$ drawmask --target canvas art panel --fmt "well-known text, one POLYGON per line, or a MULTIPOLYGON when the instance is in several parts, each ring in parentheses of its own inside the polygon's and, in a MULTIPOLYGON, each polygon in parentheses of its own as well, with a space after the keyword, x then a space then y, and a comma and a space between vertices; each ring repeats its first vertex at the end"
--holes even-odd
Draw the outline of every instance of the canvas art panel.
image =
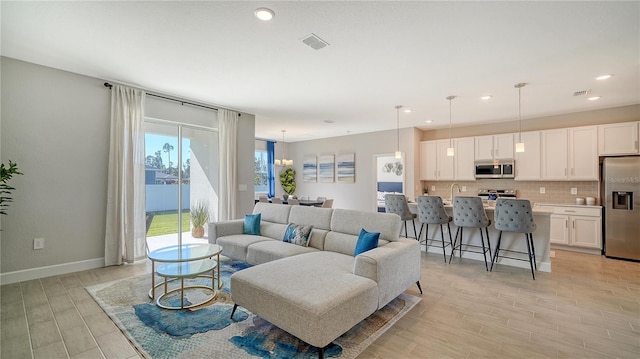
POLYGON ((339 183, 355 183, 355 153, 350 153, 348 154, 338 154, 336 157, 337 170, 336 173, 336 181, 339 183))
POLYGON ((317 182, 317 157, 314 155, 305 155, 303 161, 303 182, 317 182))
POLYGON ((319 182, 327 183, 334 182, 334 159, 335 161, 334 155, 320 155, 318 158, 318 176, 319 182))

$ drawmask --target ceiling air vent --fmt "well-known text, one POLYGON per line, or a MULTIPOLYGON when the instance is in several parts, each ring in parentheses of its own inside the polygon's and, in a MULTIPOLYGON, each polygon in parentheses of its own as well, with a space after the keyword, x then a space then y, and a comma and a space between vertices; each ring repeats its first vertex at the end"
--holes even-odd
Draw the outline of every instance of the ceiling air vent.
POLYGON ((316 35, 312 33, 309 35, 304 37, 302 40, 303 43, 309 46, 315 50, 318 50, 323 48, 330 44, 320 38, 316 35))
POLYGON ((587 89, 585 90, 575 91, 573 95, 574 96, 580 96, 589 94, 591 91, 591 89, 587 89))

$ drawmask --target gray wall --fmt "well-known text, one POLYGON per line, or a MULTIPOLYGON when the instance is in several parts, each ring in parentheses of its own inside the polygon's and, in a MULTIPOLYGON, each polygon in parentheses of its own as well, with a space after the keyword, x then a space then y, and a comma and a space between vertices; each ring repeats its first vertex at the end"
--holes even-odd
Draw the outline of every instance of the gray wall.
MULTIPOLYGON (((387 154, 393 155, 397 146, 396 130, 391 130, 307 141, 286 144, 286 154, 294 160, 293 167, 296 171, 296 182, 297 186, 295 194, 299 196, 308 196, 312 197, 323 196, 334 199, 334 208, 342 208, 369 211, 376 211, 376 172, 374 155, 387 154), (303 183, 302 172, 303 157, 307 155, 343 154, 346 153, 355 153, 355 183, 350 184, 340 183, 303 183)), ((416 182, 419 190, 420 185, 415 172, 415 157, 419 152, 415 140, 416 136, 414 128, 405 128, 400 130, 400 149, 403 153, 406 171, 405 176, 405 192, 410 198, 414 198, 414 189, 416 182)), ((283 190, 277 178, 276 187, 276 196, 282 196, 283 190)), ((281 168, 277 168, 275 172, 280 173, 281 168)))
POLYGON ((19 270, 104 257, 104 245, 108 154, 109 150, 110 93, 102 84, 101 80, 1 57, 2 82, 1 87, 2 105, 2 162, 15 161, 24 175, 15 177, 12 183, 16 190, 8 215, 2 218, 1 273, 19 270), (45 237, 45 249, 33 250, 33 238, 45 237))
MULTIPOLYGON (((4 164, 10 159, 17 162, 24 175, 15 177, 11 184, 16 188, 8 215, 1 219, 2 236, 0 244, 0 270, 4 284, 7 273, 27 272, 47 266, 41 273, 56 274, 65 269, 81 268, 70 264, 83 264, 93 266, 104 258, 104 246, 110 115, 110 91, 103 86, 103 80, 1 57, 0 61, 1 77, 1 160, 4 164), (33 238, 45 237, 45 249, 33 250, 33 238)), ((255 116, 243 113, 239 125, 238 151, 239 155, 239 182, 248 186, 248 191, 239 193, 239 214, 250 213, 253 206, 253 168, 255 116)))

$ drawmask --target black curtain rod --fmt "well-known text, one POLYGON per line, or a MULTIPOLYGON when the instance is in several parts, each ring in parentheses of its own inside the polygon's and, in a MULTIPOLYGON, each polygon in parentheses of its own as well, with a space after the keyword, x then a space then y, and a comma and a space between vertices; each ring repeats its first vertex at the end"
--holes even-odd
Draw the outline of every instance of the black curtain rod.
MULTIPOLYGON (((212 110, 217 111, 220 109, 212 107, 186 101, 178 99, 155 94, 147 92, 146 91, 146 95, 155 97, 167 100, 181 103, 183 105, 187 104, 193 106, 204 108, 212 110)), ((113 85, 105 81, 104 86, 110 89, 112 89, 113 85)), ((237 116, 241 116, 240 112, 237 116)))

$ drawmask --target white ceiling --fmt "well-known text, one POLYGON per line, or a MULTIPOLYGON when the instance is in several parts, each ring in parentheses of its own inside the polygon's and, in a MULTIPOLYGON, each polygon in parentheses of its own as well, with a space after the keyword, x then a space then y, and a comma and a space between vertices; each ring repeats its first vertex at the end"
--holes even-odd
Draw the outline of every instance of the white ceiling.
POLYGON ((5 56, 148 89, 256 114, 256 137, 281 139, 281 129, 287 129, 286 142, 390 129, 396 126, 395 104, 415 109, 413 113, 400 115, 400 127, 447 128, 449 119, 447 95, 459 96, 452 102, 454 125, 517 120, 518 98, 514 83, 529 82, 522 90, 522 119, 640 103, 640 2, 343 2, 339 1, 251 2, 247 1, 219 2, 15 2, 2 0, 1 5, 1 54, 5 56), (299 41, 312 32, 331 44, 317 52, 299 41), (256 7, 268 6, 277 14, 271 22, 258 21, 253 14, 256 7), (599 101, 587 101, 585 96, 574 97, 573 92, 591 88, 591 94, 603 96, 599 101), (596 81, 596 75, 615 74, 608 81, 596 81), (490 101, 479 100, 480 95, 493 95, 490 101))

